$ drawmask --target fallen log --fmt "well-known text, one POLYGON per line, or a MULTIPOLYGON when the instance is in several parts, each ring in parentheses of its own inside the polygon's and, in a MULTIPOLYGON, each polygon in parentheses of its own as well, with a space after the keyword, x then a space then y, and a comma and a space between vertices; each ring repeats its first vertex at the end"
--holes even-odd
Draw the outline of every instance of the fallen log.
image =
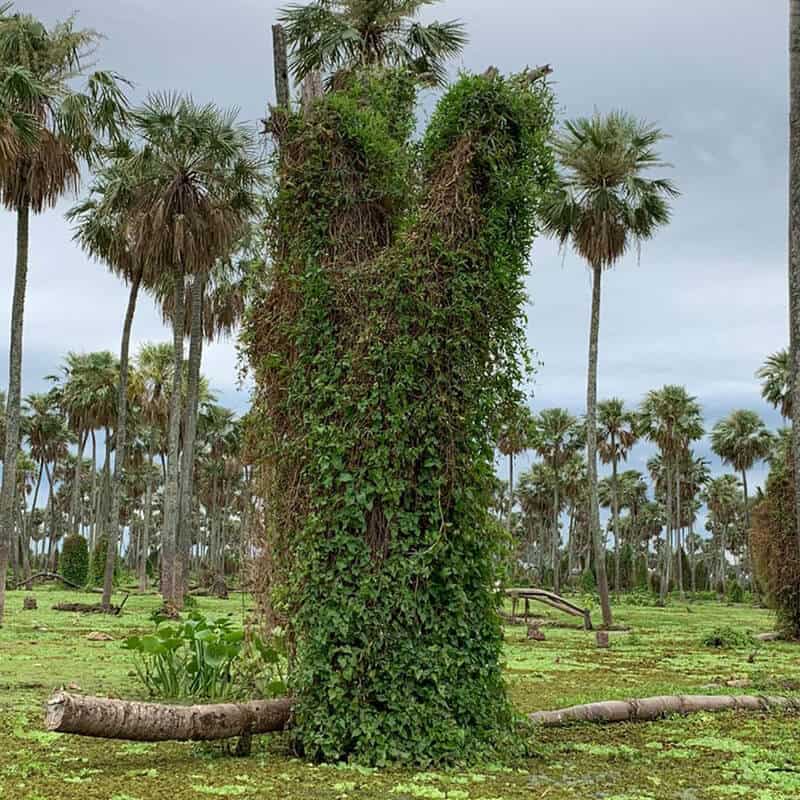
POLYGON ((285 730, 288 724, 293 703, 291 698, 232 703, 180 706, 77 695, 61 691, 53 695, 47 703, 45 722, 48 731, 81 735, 90 737, 150 742, 161 741, 206 741, 226 739, 285 730))
POLYGON ((756 696, 702 695, 676 695, 672 696, 660 696, 622 701, 615 700, 579 705, 557 710, 534 712, 528 716, 532 722, 546 726, 558 726, 574 722, 586 722, 605 723, 655 720, 672 715, 686 715, 699 712, 716 712, 729 710, 758 712, 781 711, 800 712, 800 698, 756 696))

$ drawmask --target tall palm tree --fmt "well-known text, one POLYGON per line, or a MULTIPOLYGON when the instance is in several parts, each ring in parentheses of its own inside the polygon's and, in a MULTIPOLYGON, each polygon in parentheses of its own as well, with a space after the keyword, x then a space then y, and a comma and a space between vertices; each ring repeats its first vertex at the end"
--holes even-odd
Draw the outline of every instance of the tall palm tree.
POLYGON ((703 499, 709 510, 709 524, 717 550, 717 580, 723 595, 726 589, 727 555, 730 536, 742 503, 742 498, 737 477, 731 474, 726 474, 709 480, 703 493, 703 499))
POLYGON ((592 297, 587 384, 587 452, 589 491, 589 514, 597 567, 597 578, 604 623, 607 627, 612 624, 602 535, 600 530, 597 485, 597 379, 602 270, 615 265, 630 249, 651 238, 658 228, 669 222, 669 199, 679 194, 673 184, 665 179, 647 177, 648 170, 665 167, 655 148, 666 136, 661 130, 621 112, 615 112, 605 116, 599 114, 567 123, 565 131, 556 139, 555 150, 562 172, 560 184, 543 205, 542 213, 545 229, 565 246, 569 242, 592 270, 592 297))
POLYGON ((744 513, 747 530, 749 530, 750 520, 748 501, 748 493, 747 472, 754 464, 767 458, 773 447, 773 436, 757 413, 749 410, 736 410, 715 425, 711 434, 712 450, 726 463, 741 474, 744 497, 744 513))
POLYGON ((97 174, 91 187, 89 197, 70 211, 67 217, 76 223, 75 238, 89 255, 102 262, 115 274, 129 284, 129 294, 121 337, 117 395, 114 468, 106 563, 104 577, 102 604, 104 609, 109 610, 117 555, 127 439, 129 355, 132 326, 140 287, 154 282, 154 277, 147 267, 147 261, 139 256, 129 230, 132 203, 135 195, 137 175, 125 167, 132 157, 132 152, 126 147, 119 147, 116 154, 97 174))
POLYGON ((625 462, 638 437, 636 431, 636 417, 634 413, 626 410, 622 398, 612 398, 597 405, 598 432, 598 452, 601 462, 612 466, 611 485, 611 501, 612 525, 614 532, 614 561, 615 565, 614 586, 616 591, 620 591, 620 537, 618 533, 619 505, 617 470, 620 461, 625 462))
POLYGON ((361 65, 400 67, 409 69, 425 83, 442 85, 446 80, 445 61, 459 54, 468 40, 464 28, 460 21, 435 22, 425 25, 415 20, 420 11, 437 0, 316 0, 306 5, 289 5, 279 13, 279 20, 286 25, 287 38, 291 51, 291 62, 294 78, 298 83, 313 72, 339 73, 361 65))
POLYGON ((84 58, 93 51, 99 37, 94 31, 76 29, 72 18, 48 28, 31 15, 16 14, 0 20, 0 70, 23 70, 30 74, 40 88, 37 94, 20 99, 14 110, 34 118, 38 127, 35 140, 17 149, 16 155, 0 160, 0 201, 17 215, 17 254, 11 320, 8 396, 8 432, 0 504, 0 623, 3 618, 8 549, 13 521, 15 469, 19 438, 23 320, 28 264, 30 212, 37 213, 53 206, 66 191, 77 187, 82 164, 91 162, 101 141, 106 137, 116 137, 125 113, 125 101, 118 76, 106 71, 85 75, 84 58), (85 91, 79 93, 73 88, 75 80, 82 76, 87 78, 85 91))
MULTIPOLYGON (((659 471, 662 475, 666 529, 660 591, 660 603, 665 602, 670 583, 673 548, 673 534, 675 538, 675 550, 680 552, 681 476, 679 465, 686 454, 690 443, 702 437, 703 430, 701 409, 695 398, 689 395, 684 387, 675 385, 666 385, 662 389, 650 391, 642 402, 639 415, 641 434, 659 447, 662 465, 659 471)), ((682 572, 678 573, 679 592, 683 593, 682 572)))
MULTIPOLYGON (((792 452, 794 465, 800 464, 800 0, 790 0, 789 39, 790 60, 789 169, 789 293, 790 336, 792 437, 792 452)), ((798 547, 800 551, 800 469, 794 469, 795 493, 795 525, 798 547)))
POLYGON ((162 551, 162 593, 167 604, 182 606, 184 577, 180 562, 180 438, 181 416, 185 416, 183 458, 192 464, 200 389, 203 298, 208 272, 216 261, 228 257, 258 208, 257 190, 263 182, 262 164, 251 131, 237 122, 235 112, 221 110, 212 104, 199 106, 189 98, 172 95, 154 95, 132 115, 134 132, 142 143, 142 149, 131 157, 126 167, 136 178, 136 191, 131 206, 129 229, 136 257, 169 279, 174 297, 173 334, 174 361, 168 442, 168 470, 165 493, 162 551), (181 384, 186 319, 184 299, 188 277, 191 288, 189 371, 185 415, 181 407, 181 384))
POLYGON ((553 569, 553 582, 555 594, 560 592, 560 535, 559 520, 562 502, 560 494, 561 473, 565 465, 584 445, 584 432, 577 418, 563 408, 544 409, 534 420, 531 443, 533 448, 542 459, 551 472, 553 497, 552 507, 551 558, 553 569))
POLYGON ((762 397, 775 408, 779 410, 784 421, 792 417, 792 400, 791 361, 788 349, 783 349, 770 355, 762 366, 756 373, 756 377, 762 381, 762 397))
POLYGON ((512 527, 512 515, 515 502, 514 487, 514 461, 515 457, 526 450, 530 445, 531 432, 533 423, 533 417, 528 407, 524 403, 511 408, 502 424, 497 442, 497 447, 501 454, 508 457, 509 473, 507 515, 506 520, 509 533, 512 527))

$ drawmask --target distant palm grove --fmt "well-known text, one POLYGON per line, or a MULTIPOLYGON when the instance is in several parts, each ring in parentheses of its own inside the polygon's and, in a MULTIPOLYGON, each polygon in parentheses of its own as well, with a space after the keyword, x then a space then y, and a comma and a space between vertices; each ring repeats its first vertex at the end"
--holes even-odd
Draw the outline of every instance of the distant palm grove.
MULTIPOLYGON (((236 121, 235 113, 174 94, 151 94, 139 108, 129 106, 123 77, 86 67, 98 36, 68 20, 48 29, 31 16, 14 14, 7 6, 0 21, 2 160, 0 198, 18 220, 16 280, 12 309, 10 372, 2 419, 3 477, 0 499, 0 616, 8 567, 11 586, 28 585, 34 572, 58 572, 62 552, 88 551, 81 583, 102 585, 107 607, 114 586, 127 572, 141 590, 158 585, 166 603, 179 608, 193 581, 226 592, 226 581, 246 581, 260 514, 258 444, 247 444, 246 419, 218 404, 200 368, 204 341, 235 334, 265 280, 265 202, 269 165, 255 131, 236 121), (130 287, 120 352, 67 353, 39 395, 21 392, 22 346, 30 214, 43 213, 78 187, 87 166, 91 174, 85 196, 68 213, 78 247, 130 287), (173 338, 129 352, 137 298, 143 290, 158 300, 173 338)), ((612 621, 608 590, 652 589, 663 603, 669 591, 757 592, 747 532, 753 505, 762 491, 748 484, 748 472, 760 462, 784 458, 788 440, 784 432, 769 432, 755 410, 737 410, 706 432, 700 402, 682 386, 665 386, 640 399, 596 399, 601 274, 669 221, 669 199, 679 194, 671 182, 648 171, 665 168, 655 148, 665 134, 623 112, 568 122, 552 139, 557 173, 539 208, 539 228, 582 255, 593 273, 587 411, 577 416, 565 408, 531 412, 523 399, 500 419, 495 445, 509 459, 509 481, 497 479, 492 511, 511 536, 507 575, 511 581, 598 591, 606 625, 612 621), (646 441, 656 450, 644 473, 625 468, 633 449, 646 441), (713 451, 729 472, 719 475, 693 448, 709 432, 713 451), (529 451, 534 464, 515 477, 514 459, 529 451), (597 460, 608 474, 598 480, 597 460)), ((424 86, 446 83, 445 61, 467 41, 459 23, 412 24, 402 36, 389 25, 376 40, 366 36, 370 21, 358 4, 342 4, 337 12, 314 3, 285 11, 293 76, 313 100, 319 74, 327 74, 330 90, 358 63, 402 66, 406 58, 424 86)), ((787 419, 793 414, 788 350, 769 357, 759 374, 765 399, 787 419)), ((285 94, 289 78, 277 72, 277 92, 285 94)))

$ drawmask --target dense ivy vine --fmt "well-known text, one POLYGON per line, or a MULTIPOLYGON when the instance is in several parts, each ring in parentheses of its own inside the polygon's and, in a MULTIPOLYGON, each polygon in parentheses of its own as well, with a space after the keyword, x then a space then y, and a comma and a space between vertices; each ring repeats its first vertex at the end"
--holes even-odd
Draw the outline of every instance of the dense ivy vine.
POLYGON ((501 632, 494 585, 502 563, 503 533, 488 514, 493 478, 493 443, 500 414, 517 403, 527 357, 523 325, 524 277, 539 201, 554 175, 548 140, 554 117, 548 88, 525 77, 463 76, 440 100, 421 142, 412 141, 416 92, 411 76, 396 72, 356 74, 349 86, 318 101, 311 109, 272 119, 281 154, 276 158, 277 188, 271 211, 271 264, 249 318, 243 340, 258 380, 249 440, 265 482, 264 592, 269 612, 288 621, 295 647, 291 683, 298 700, 292 725, 298 746, 311 759, 351 758, 375 764, 447 762, 488 751, 514 721, 500 669, 501 632))

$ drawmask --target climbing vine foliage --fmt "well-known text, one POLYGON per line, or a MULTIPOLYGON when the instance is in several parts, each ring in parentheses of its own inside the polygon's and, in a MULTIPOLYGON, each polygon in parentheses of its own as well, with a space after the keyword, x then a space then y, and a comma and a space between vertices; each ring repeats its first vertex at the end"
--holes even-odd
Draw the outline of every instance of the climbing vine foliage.
POLYGON ((496 586, 504 534, 488 516, 493 474, 493 444, 502 414, 517 403, 526 361, 523 282, 539 201, 552 180, 553 164, 548 141, 554 116, 548 87, 527 77, 463 76, 441 99, 420 142, 413 140, 416 95, 412 77, 398 72, 367 72, 304 111, 275 117, 277 187, 271 210, 271 262, 246 326, 245 345, 258 382, 248 438, 263 479, 265 539, 261 569, 265 613, 288 624, 294 646, 291 687, 298 700, 292 724, 297 745, 309 759, 353 759, 374 764, 448 762, 492 750, 514 722, 500 670, 501 634, 496 586))

